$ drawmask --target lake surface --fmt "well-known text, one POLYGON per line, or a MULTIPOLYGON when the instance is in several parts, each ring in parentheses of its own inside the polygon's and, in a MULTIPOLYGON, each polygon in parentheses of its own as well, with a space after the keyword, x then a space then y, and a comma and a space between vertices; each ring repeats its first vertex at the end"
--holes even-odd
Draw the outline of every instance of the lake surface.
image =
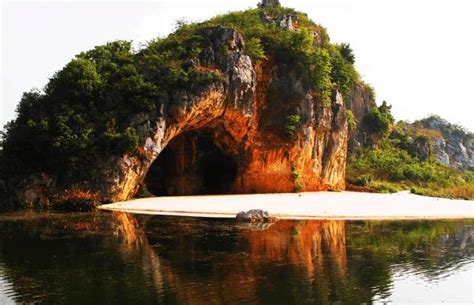
POLYGON ((207 304, 317 304, 436 303, 470 304, 474 302, 474 221, 281 221, 268 225, 247 225, 229 221, 164 217, 136 217, 124 214, 98 213, 22 213, 0 215, 0 304, 207 304))

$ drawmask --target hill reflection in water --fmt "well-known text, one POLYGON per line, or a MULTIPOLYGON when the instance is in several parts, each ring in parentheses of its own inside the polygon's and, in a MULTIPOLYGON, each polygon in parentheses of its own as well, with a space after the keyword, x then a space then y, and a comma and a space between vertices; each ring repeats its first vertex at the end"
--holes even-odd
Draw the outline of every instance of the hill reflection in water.
POLYGON ((46 215, 20 215, 0 218, 0 284, 0 296, 19 302, 82 304, 299 304, 370 303, 375 299, 390 300, 393 290, 393 274, 402 272, 422 277, 427 285, 447 280, 474 261, 473 233, 474 221, 407 221, 401 222, 281 221, 271 224, 253 226, 229 221, 208 220, 187 218, 137 217, 126 214, 50 214, 46 215))

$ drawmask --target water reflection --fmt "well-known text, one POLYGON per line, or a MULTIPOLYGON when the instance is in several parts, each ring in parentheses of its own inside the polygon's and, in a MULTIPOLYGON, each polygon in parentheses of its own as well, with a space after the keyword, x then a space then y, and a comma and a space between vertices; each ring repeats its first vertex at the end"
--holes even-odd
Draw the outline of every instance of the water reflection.
MULTIPOLYGON (((474 222, 463 221, 357 222, 331 221, 282 221, 263 226, 251 226, 230 221, 155 217, 137 217, 127 214, 87 214, 16 215, 0 218, 0 300, 12 299, 18 302, 28 302, 72 304, 296 304, 371 303, 375 300, 390 300, 397 291, 393 279, 402 273, 422 277, 425 285, 450 280, 460 269, 474 265, 474 222)), ((433 301, 427 293, 423 300, 433 301)))
MULTIPOLYGON (((163 290, 163 280, 161 272, 161 267, 160 260, 156 252, 151 249, 145 234, 136 218, 132 214, 120 213, 113 213, 112 215, 117 222, 115 235, 119 244, 123 245, 126 253, 136 257, 132 261, 137 262, 145 274, 146 274, 156 290, 158 292, 163 290)), ((130 259, 124 258, 125 262, 130 259)))

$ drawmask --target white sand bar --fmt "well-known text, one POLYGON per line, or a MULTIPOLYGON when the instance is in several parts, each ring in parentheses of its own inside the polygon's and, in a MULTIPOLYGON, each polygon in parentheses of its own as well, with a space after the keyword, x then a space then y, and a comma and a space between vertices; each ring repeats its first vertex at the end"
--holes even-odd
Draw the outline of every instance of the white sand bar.
POLYGON ((414 195, 407 192, 402 192, 394 194, 380 194, 349 192, 308 192, 304 193, 233 195, 162 197, 145 198, 103 205, 98 209, 113 211, 142 214, 226 218, 234 218, 238 212, 254 209, 263 210, 280 219, 439 219, 462 218, 474 218, 474 201, 444 199, 414 195))

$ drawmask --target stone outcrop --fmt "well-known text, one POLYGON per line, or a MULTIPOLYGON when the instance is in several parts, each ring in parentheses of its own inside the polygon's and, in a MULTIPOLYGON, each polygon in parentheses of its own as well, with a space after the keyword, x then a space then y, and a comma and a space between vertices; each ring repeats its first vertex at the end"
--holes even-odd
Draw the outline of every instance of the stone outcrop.
POLYGON ((418 133, 425 136, 419 137, 413 136, 410 140, 413 144, 413 148, 416 154, 422 159, 427 159, 428 155, 432 154, 435 159, 440 163, 461 170, 474 170, 474 135, 468 132, 459 126, 452 124, 438 116, 431 116, 409 125, 409 129, 414 133, 418 133))
MULTIPOLYGON (((274 18, 264 11, 260 11, 260 17, 263 22, 268 23, 274 24, 277 26, 284 28, 288 30, 293 31, 295 30, 295 21, 297 24, 298 20, 298 16, 296 15, 284 14, 274 18)), ((319 38, 319 33, 315 31, 313 35, 315 36, 315 42, 316 42, 320 43, 319 38)))
MULTIPOLYGON (((214 193, 240 193, 310 191, 333 189, 344 189, 348 130, 345 106, 340 92, 335 92, 332 103, 325 106, 315 97, 310 87, 293 67, 277 63, 270 58, 255 64, 245 52, 245 44, 242 37, 236 30, 220 27, 205 29, 203 35, 209 39, 209 48, 203 51, 199 61, 191 63, 201 69, 211 70, 223 76, 198 92, 177 91, 170 95, 170 99, 163 102, 159 114, 141 114, 131 119, 131 125, 140 133, 140 144, 136 152, 120 156, 106 157, 90 167, 96 173, 95 180, 69 186, 69 190, 85 191, 101 201, 119 201, 133 198, 144 184, 155 191, 155 195, 176 195, 214 193), (228 49, 225 55, 219 55, 223 45, 228 49), (284 129, 290 122, 295 132, 284 129)), ((29 203, 46 200, 62 190, 55 187, 55 177, 43 178, 40 188, 36 178, 17 190, 17 200, 29 203)), ((359 101, 356 97, 353 104, 359 101)))
POLYGON ((350 152, 354 152, 359 149, 367 147, 369 139, 369 135, 366 133, 362 127, 362 122, 364 117, 372 108, 376 107, 375 99, 371 88, 367 85, 361 82, 357 82, 352 89, 350 97, 347 102, 347 109, 351 111, 354 117, 356 123, 354 127, 349 130, 349 142, 348 146, 350 152))
POLYGON ((262 1, 260 5, 264 7, 276 7, 280 6, 280 4, 279 0, 262 0, 262 1))
POLYGON ((256 222, 271 222, 276 220, 276 218, 270 215, 267 211, 259 210, 253 209, 255 210, 244 211, 240 212, 236 215, 236 219, 240 221, 251 222, 251 223, 256 222))

